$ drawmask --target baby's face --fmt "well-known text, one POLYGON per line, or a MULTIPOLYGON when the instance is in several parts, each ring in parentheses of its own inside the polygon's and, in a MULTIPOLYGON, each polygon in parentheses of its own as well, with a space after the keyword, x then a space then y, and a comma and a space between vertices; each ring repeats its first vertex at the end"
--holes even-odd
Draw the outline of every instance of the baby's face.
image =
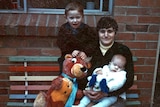
POLYGON ((114 72, 118 72, 122 70, 124 70, 125 63, 123 62, 122 61, 122 60, 115 59, 115 61, 114 59, 111 63, 110 61, 110 70, 114 72))
POLYGON ((68 12, 66 16, 66 19, 73 28, 77 28, 81 25, 83 17, 83 15, 77 10, 72 10, 68 11, 68 12))

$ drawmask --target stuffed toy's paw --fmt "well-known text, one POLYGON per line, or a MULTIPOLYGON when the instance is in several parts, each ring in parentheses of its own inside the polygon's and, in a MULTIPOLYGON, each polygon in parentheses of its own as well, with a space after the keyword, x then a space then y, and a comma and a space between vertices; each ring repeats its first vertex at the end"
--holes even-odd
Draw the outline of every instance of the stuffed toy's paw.
POLYGON ((100 82, 100 87, 102 92, 108 93, 109 91, 109 89, 106 82, 106 79, 102 79, 100 82))
POLYGON ((46 107, 46 94, 44 92, 40 92, 37 96, 34 102, 33 107, 46 107))

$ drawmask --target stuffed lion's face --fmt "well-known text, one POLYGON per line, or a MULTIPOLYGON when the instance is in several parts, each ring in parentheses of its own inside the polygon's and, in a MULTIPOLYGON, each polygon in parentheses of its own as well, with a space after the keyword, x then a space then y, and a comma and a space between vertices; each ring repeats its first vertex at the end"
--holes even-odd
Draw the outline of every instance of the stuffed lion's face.
POLYGON ((77 57, 73 57, 70 55, 66 55, 65 57, 65 61, 63 63, 63 72, 69 76, 73 78, 84 78, 82 77, 86 76, 89 66, 90 68, 90 63, 87 61, 83 59, 78 56, 77 57))

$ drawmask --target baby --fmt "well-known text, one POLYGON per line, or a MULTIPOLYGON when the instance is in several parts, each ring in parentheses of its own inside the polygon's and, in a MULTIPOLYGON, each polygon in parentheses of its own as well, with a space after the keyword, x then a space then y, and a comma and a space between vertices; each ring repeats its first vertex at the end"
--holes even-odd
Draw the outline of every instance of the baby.
MULTIPOLYGON (((117 90, 123 86, 126 80, 126 71, 124 71, 126 62, 126 58, 123 56, 119 54, 115 54, 117 55, 114 55, 109 65, 104 65, 103 68, 96 68, 93 72, 92 76, 89 76, 88 79, 87 87, 84 89, 88 90, 101 91, 105 93, 111 92, 117 90)), ((113 104, 117 101, 117 96, 107 96, 97 101, 92 101, 97 103, 93 106, 91 107, 108 107, 113 104)), ((71 106, 74 107, 86 107, 92 100, 87 97, 88 96, 84 96, 81 100, 79 105, 75 106, 71 106)), ((124 93, 119 96, 123 98, 124 99, 126 99, 125 93, 124 93)))

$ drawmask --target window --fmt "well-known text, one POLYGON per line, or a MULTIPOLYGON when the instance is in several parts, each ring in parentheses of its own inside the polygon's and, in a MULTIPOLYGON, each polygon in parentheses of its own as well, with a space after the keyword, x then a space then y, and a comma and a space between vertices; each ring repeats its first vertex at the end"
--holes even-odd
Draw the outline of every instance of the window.
POLYGON ((113 1, 114 0, 0 0, 0 13, 34 13, 51 14, 64 14, 64 9, 67 4, 72 1, 80 1, 85 8, 84 11, 85 14, 100 15, 110 15, 112 13, 113 1))

